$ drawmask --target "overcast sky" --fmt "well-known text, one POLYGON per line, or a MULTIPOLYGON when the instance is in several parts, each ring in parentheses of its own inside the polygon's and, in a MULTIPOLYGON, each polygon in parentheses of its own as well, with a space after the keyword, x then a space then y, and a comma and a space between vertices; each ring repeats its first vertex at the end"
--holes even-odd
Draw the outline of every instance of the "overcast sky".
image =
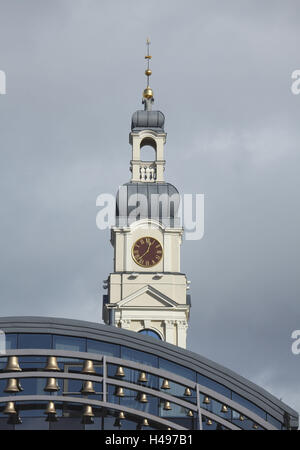
POLYGON ((177 186, 181 193, 205 193, 205 235, 201 241, 184 241, 182 248, 182 269, 191 281, 192 307, 188 339, 188 348, 235 371, 265 388, 300 412, 300 357, 291 353, 291 332, 300 328, 299 236, 300 224, 299 191, 300 96, 291 94, 291 73, 300 67, 300 1, 148 0, 5 0, 0 0, 0 69, 7 73, 7 94, 0 96, 0 179, 1 197, 0 248, 0 315, 41 315, 101 321, 102 282, 112 270, 113 252, 109 241, 110 232, 96 229, 96 196, 102 192, 115 193, 119 185, 129 180, 130 146, 128 142, 131 114, 141 107, 141 95, 145 85, 145 39, 150 35, 155 106, 166 115, 166 179, 177 186))

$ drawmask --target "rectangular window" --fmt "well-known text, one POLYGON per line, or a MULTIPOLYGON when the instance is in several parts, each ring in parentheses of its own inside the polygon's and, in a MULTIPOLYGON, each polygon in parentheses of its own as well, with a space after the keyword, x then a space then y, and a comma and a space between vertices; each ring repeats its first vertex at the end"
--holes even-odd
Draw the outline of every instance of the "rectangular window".
POLYGON ((121 358, 128 360, 129 360, 152 366, 153 367, 158 367, 158 357, 154 355, 140 351, 136 350, 134 350, 128 347, 122 346, 121 349, 121 358))
POLYGON ((53 349, 71 351, 81 352, 85 352, 86 350, 86 339, 82 338, 75 337, 69 336, 53 335, 53 349))
POLYGON ((231 398, 231 391, 230 389, 215 381, 203 375, 198 373, 197 376, 197 383, 198 383, 215 391, 229 398, 231 398))
POLYGON ((109 356, 120 357, 120 345, 104 342, 91 339, 87 339, 87 352, 99 354, 97 355, 105 355, 109 356))
POLYGON ((189 380, 196 381, 196 372, 190 369, 180 365, 167 360, 162 358, 159 358, 159 368, 162 369, 166 370, 175 374, 189 379, 189 380))
POLYGON ((266 412, 254 404, 250 401, 241 396, 234 392, 232 392, 232 400, 236 401, 236 402, 252 411, 265 420, 266 420, 266 412))
POLYGON ((19 335, 18 344, 18 348, 21 349, 51 349, 52 343, 52 337, 50 334, 20 333, 19 335))

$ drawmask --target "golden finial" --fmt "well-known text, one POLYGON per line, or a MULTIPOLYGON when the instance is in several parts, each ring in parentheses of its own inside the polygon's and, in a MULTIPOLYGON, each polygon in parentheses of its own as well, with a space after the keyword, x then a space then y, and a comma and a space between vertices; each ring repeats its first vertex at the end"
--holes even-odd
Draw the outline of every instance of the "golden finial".
POLYGON ((153 92, 149 85, 149 76, 151 76, 152 72, 150 68, 150 60, 152 57, 149 53, 150 41, 148 37, 146 41, 147 49, 147 54, 145 57, 145 58, 147 61, 147 67, 145 71, 145 75, 147 76, 147 86, 143 93, 143 97, 147 99, 149 99, 153 98, 153 92))

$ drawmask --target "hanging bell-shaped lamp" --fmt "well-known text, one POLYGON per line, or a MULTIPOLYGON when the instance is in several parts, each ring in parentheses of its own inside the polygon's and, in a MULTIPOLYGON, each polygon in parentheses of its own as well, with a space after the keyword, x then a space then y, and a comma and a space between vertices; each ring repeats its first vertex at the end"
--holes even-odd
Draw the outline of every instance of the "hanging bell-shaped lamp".
POLYGON ((49 401, 46 409, 44 413, 50 415, 56 415, 56 411, 54 402, 53 401, 49 401))
POLYGON ((57 358, 54 356, 49 356, 47 359, 47 363, 44 369, 46 371, 60 371, 60 369, 57 363, 57 358))
POLYGON ((145 383, 148 381, 147 378, 146 373, 144 372, 140 372, 139 379, 138 377, 138 382, 145 383))
POLYGON ((253 423, 253 429, 258 429, 258 425, 255 423, 253 423))
POLYGON ((122 410, 119 414, 118 418, 121 419, 125 419, 125 415, 123 411, 122 410))
POLYGON ((122 366, 119 366, 116 371, 115 376, 118 377, 124 377, 125 375, 125 374, 124 370, 122 366))
POLYGON ((84 406, 83 417, 86 418, 90 418, 94 417, 94 415, 92 407, 93 406, 87 405, 84 406))
POLYGON ((81 393, 84 395, 94 394, 95 392, 92 381, 84 381, 81 389, 81 393))
POLYGON ((14 402, 10 401, 8 401, 3 411, 4 414, 14 414, 18 413, 16 411, 14 402))
POLYGON ((242 415, 240 415, 239 418, 240 421, 244 421, 245 419, 246 418, 242 415))
POLYGON ((206 424, 209 426, 211 426, 213 423, 211 419, 207 419, 206 424))
POLYGON ((149 423, 147 418, 144 418, 142 424, 142 426, 146 426, 145 427, 149 426, 149 423))
POLYGON ((86 374, 95 374, 96 372, 94 368, 94 365, 92 360, 86 360, 85 359, 83 368, 81 372, 81 373, 86 374))
POLYGON ((123 387, 116 387, 115 392, 115 394, 113 395, 120 397, 124 397, 125 395, 123 387))
POLYGON ((161 389, 170 389, 169 381, 166 379, 164 379, 162 385, 161 384, 161 389))
POLYGON ((14 378, 10 378, 9 380, 8 378, 6 389, 5 387, 4 392, 11 393, 16 393, 20 391, 19 386, 19 382, 18 380, 14 378))
POLYGON ((190 388, 186 387, 184 394, 184 396, 191 396, 191 392, 190 388))
POLYGON ((141 393, 139 396, 139 402, 143 403, 147 403, 148 402, 147 395, 145 393, 141 393))
POLYGON ((205 404, 210 404, 211 401, 209 397, 207 396, 205 396, 203 402, 205 404))
POLYGON ((227 413, 228 411, 228 407, 227 406, 223 404, 221 408, 221 411, 219 412, 223 413, 227 413))
POLYGON ((19 365, 18 358, 19 357, 13 356, 9 356, 8 359, 7 364, 4 370, 6 372, 19 372, 22 370, 19 365))
POLYGON ((171 410, 172 408, 169 401, 165 401, 164 406, 164 408, 162 409, 167 410, 171 410))
POLYGON ((193 417, 194 415, 194 414, 192 410, 189 410, 187 414, 188 417, 193 417))
POLYGON ((56 379, 51 377, 52 378, 48 378, 47 381, 46 385, 44 389, 44 391, 49 392, 55 392, 59 391, 59 387, 56 381, 56 379))

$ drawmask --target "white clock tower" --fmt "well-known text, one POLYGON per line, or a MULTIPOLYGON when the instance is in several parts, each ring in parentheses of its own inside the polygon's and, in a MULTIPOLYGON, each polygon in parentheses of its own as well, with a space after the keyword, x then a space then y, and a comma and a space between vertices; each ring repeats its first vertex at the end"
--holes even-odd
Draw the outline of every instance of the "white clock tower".
POLYGON ((183 231, 177 213, 180 201, 177 189, 172 185, 164 181, 164 145, 166 141, 166 134, 164 130, 164 117, 163 112, 152 110, 153 93, 149 85, 150 68, 149 41, 147 41, 148 47, 146 76, 148 80, 147 86, 143 93, 144 110, 137 111, 133 114, 129 141, 132 146, 132 158, 130 162, 131 181, 120 187, 117 195, 116 214, 116 224, 111 230, 111 240, 114 250, 114 272, 110 274, 107 280, 108 294, 104 296, 103 307, 103 319, 107 324, 150 335, 185 348, 190 306, 190 297, 187 293, 188 283, 185 275, 180 268, 180 249, 183 231), (152 147, 154 156, 151 161, 142 161, 141 154, 145 147, 152 147))

